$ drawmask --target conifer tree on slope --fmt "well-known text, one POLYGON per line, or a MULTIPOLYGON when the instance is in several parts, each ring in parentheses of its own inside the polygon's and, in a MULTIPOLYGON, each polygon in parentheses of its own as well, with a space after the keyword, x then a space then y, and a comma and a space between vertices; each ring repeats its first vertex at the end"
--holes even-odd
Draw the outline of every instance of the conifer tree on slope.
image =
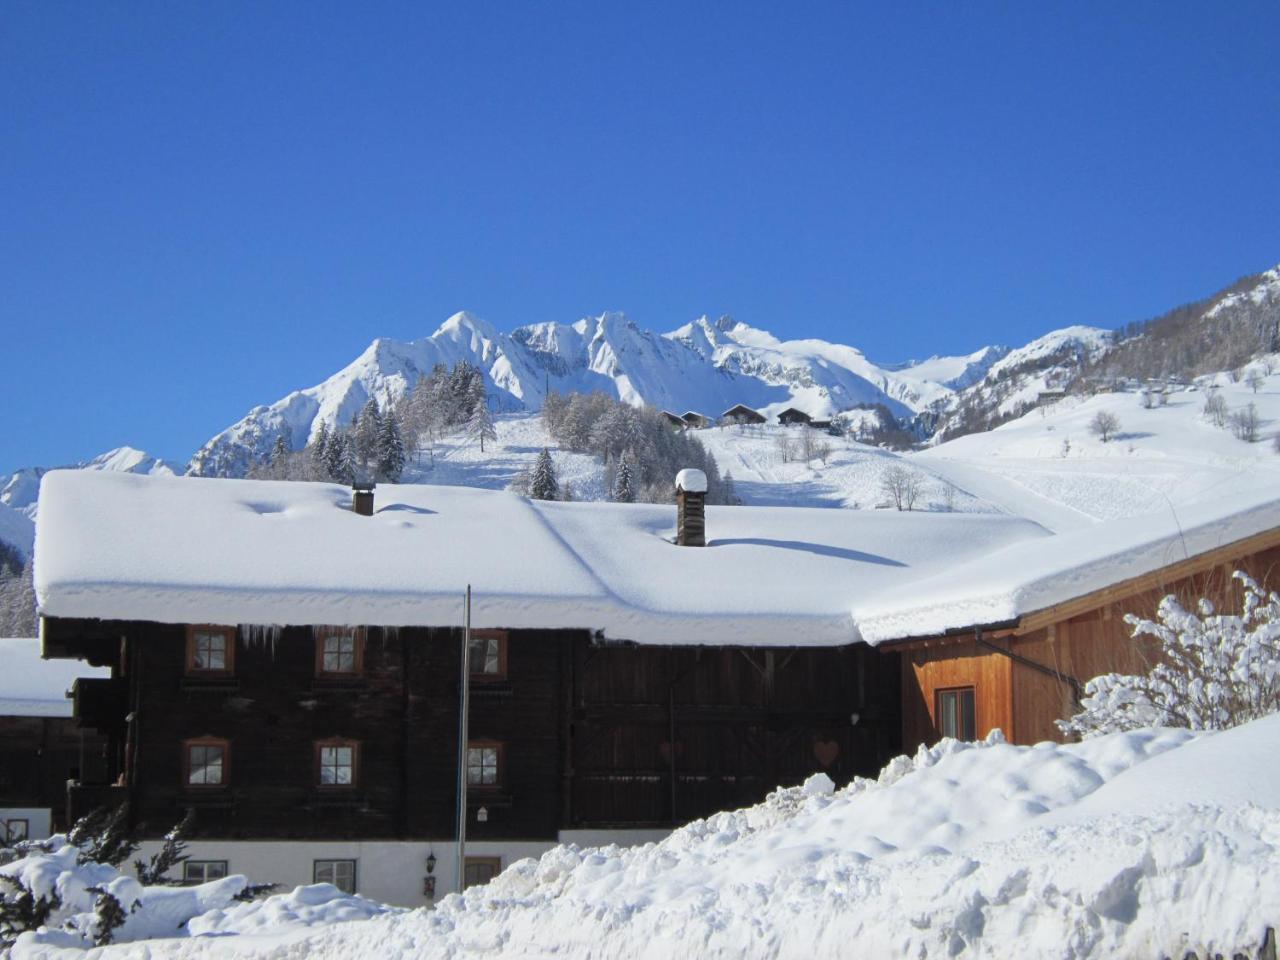
POLYGON ((322 420, 316 432, 316 436, 310 447, 310 458, 312 470, 312 476, 316 479, 322 479, 328 476, 328 448, 330 440, 327 423, 322 420))
POLYGON ((360 464, 366 464, 377 458, 379 438, 382 431, 383 415, 376 399, 371 397, 360 412, 355 428, 356 456, 360 464))
POLYGON ((620 460, 617 468, 612 493, 612 498, 615 502, 630 503, 635 502, 635 495, 633 474, 630 464, 630 456, 624 455, 620 460))
POLYGON ((482 381, 478 381, 480 388, 465 431, 469 437, 479 441, 481 452, 484 452, 484 443, 486 439, 493 441, 497 438, 496 431, 488 409, 487 397, 485 394, 482 381))
POLYGON ((547 448, 544 447, 537 457, 529 483, 529 496, 534 499, 547 500, 559 500, 560 493, 559 484, 552 459, 547 448))
POLYGON ((401 433, 398 418, 394 410, 389 410, 383 417, 377 452, 377 468, 379 476, 387 481, 395 483, 400 481, 406 458, 405 447, 401 433))

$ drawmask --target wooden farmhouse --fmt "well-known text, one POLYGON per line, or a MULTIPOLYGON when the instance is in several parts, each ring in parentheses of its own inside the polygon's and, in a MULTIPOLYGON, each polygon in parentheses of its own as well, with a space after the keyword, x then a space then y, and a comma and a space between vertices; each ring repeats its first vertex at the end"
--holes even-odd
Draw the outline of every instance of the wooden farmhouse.
POLYGON ((351 491, 332 485, 53 471, 43 479, 36 548, 43 656, 81 660, 111 673, 75 681, 76 720, 106 737, 106 767, 72 780, 67 797, 71 815, 128 800, 136 829, 153 843, 191 807, 198 817, 187 875, 198 880, 232 871, 287 884, 326 880, 388 902, 419 905, 560 842, 637 844, 711 812, 757 802, 770 790, 823 771, 840 784, 942 735, 979 738, 998 725, 1016 743, 1058 737, 1052 720, 1071 715, 1080 682, 1135 662, 1122 613, 1150 613, 1165 590, 1229 593, 1225 573, 1240 566, 1267 579, 1280 549, 1280 507, 1272 491, 1076 533, 1055 535, 1017 516, 704 506, 696 471, 682 471, 675 506, 529 501, 505 492, 409 485, 379 487, 370 517, 351 510, 351 491), (471 587, 468 740, 459 744, 466 588, 471 587), (459 779, 466 778, 465 861, 458 876, 459 779))
POLYGON ((105 774, 105 741, 93 729, 83 730, 73 715, 73 705, 67 694, 78 678, 107 677, 110 671, 72 662, 41 660, 39 640, 33 638, 0 639, 0 789, 0 843, 42 837, 66 827, 67 781, 102 778, 105 774))
POLYGON ((767 422, 767 418, 758 411, 743 404, 736 404, 721 415, 720 422, 727 424, 763 424, 767 422))
POLYGON ((681 418, 687 427, 695 429, 702 429, 710 426, 714 423, 710 418, 696 411, 691 410, 684 413, 681 418))
POLYGON ((777 419, 778 423, 784 425, 807 425, 811 423, 812 417, 803 411, 792 407, 782 411, 778 414, 777 419))

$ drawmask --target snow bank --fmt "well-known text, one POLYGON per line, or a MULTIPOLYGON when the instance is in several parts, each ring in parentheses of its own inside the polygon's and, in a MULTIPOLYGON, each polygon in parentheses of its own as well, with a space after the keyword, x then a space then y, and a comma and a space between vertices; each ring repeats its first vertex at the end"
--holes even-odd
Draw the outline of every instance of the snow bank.
POLYGON ((13 957, 39 957, 64 953, 76 956, 92 945, 98 927, 95 905, 99 888, 118 899, 126 915, 124 923, 112 932, 113 943, 191 936, 245 934, 267 930, 274 934, 290 929, 366 919, 398 909, 344 893, 328 883, 299 887, 291 892, 245 903, 236 899, 250 883, 245 876, 235 875, 193 886, 145 886, 109 865, 77 862, 80 850, 60 836, 51 839, 49 853, 34 853, 0 867, 0 874, 20 880, 39 899, 57 899, 59 904, 40 931, 23 933, 13 949, 13 957))
MULTIPOLYGON (((1009 746, 998 734, 977 745, 947 741, 889 765, 877 781, 859 780, 837 791, 824 776, 774 793, 763 804, 692 823, 661 842, 633 849, 557 847, 539 859, 519 861, 488 885, 446 897, 434 912, 415 911, 310 931, 257 926, 254 937, 150 942, 145 955, 156 960, 181 957, 328 958, 490 957, 635 958, 809 958, 868 957, 1153 957, 1257 949, 1265 929, 1280 921, 1280 772, 1272 760, 1280 746, 1280 715, 1221 734, 1152 730, 1110 735, 1074 745, 1009 746)), ((102 958, 143 956, 124 945, 103 951, 102 958)), ((17 960, 41 955, 28 949, 17 960)))

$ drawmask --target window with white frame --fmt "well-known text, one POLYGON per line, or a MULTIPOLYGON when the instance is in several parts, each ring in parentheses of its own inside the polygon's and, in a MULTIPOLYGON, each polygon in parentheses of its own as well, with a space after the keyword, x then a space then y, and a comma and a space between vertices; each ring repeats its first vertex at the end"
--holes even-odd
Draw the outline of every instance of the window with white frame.
POLYGON ((183 865, 183 882, 194 885, 225 878, 228 874, 228 862, 224 860, 186 860, 183 865))
POLYGON ((316 859, 313 865, 313 883, 329 883, 346 893, 353 895, 356 891, 356 859, 316 859))

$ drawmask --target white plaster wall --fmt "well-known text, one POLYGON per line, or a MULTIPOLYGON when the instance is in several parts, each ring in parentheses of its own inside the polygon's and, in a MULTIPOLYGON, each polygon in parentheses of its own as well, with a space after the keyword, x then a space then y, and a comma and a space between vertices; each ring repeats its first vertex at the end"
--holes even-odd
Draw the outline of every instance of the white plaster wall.
MULTIPOLYGON (((191 860, 227 860, 229 874, 244 874, 254 883, 277 882, 283 891, 313 882, 313 862, 318 859, 356 859, 357 893, 382 902, 411 908, 433 904, 423 895, 423 880, 427 876, 425 862, 429 853, 435 853, 436 901, 457 889, 457 844, 453 841, 244 841, 201 839, 190 841, 186 852, 191 860)), ((556 844, 551 841, 474 841, 466 843, 466 855, 477 857, 500 857, 503 869, 523 858, 540 856, 556 844)), ((628 846, 660 839, 670 832, 663 830, 583 830, 562 832, 560 840, 586 846, 614 844, 628 846)), ((161 848, 159 840, 143 842, 137 855, 145 860, 161 848)), ((180 867, 171 876, 181 877, 180 867)))
MULTIPOLYGON (((11 819, 23 819, 28 821, 28 838, 33 839, 45 839, 51 834, 51 808, 0 808, 0 821, 6 822, 11 819)), ((4 838, 5 830, 0 828, 0 839, 4 838)))

